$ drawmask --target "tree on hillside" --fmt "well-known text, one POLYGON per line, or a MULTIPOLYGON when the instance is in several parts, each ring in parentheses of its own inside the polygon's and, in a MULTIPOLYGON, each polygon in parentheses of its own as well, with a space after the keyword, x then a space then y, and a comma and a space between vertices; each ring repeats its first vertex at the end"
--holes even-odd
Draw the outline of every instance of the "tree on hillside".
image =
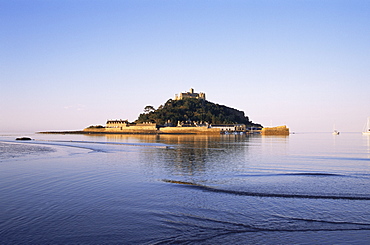
POLYGON ((153 106, 149 105, 147 105, 144 109, 144 113, 149 113, 155 111, 155 108, 153 106))

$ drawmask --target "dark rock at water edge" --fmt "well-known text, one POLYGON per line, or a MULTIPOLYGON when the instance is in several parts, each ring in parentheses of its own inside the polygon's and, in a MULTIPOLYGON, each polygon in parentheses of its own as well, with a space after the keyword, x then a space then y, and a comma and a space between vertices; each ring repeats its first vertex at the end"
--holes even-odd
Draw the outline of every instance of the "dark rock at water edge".
POLYGON ((20 138, 16 138, 16 140, 20 140, 24 141, 33 140, 29 137, 18 137, 20 138))

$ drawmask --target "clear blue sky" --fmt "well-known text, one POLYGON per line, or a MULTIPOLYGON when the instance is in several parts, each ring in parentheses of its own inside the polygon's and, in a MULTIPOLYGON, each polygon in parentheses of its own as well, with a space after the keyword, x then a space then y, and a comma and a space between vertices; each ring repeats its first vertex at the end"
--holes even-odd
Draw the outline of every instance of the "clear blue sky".
POLYGON ((370 0, 293 0, 289 1, 269 0, 119 0, 67 0, 61 1, 39 0, 0 0, 0 132, 60 130, 78 130, 90 125, 105 124, 107 119, 122 119, 135 120, 147 104, 158 107, 176 94, 194 88, 196 92, 205 92, 208 100, 243 110, 250 119, 265 126, 286 124, 294 132, 332 131, 334 123, 339 131, 361 131, 370 112, 370 0))

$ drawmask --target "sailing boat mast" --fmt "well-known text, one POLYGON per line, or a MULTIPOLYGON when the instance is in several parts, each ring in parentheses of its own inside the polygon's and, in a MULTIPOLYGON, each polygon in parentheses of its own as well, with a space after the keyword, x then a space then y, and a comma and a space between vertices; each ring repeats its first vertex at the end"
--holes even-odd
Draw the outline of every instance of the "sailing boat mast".
POLYGON ((339 135, 339 130, 338 132, 335 128, 335 124, 333 128, 335 129, 333 129, 333 133, 331 134, 335 135, 339 135))
POLYGON ((370 117, 368 117, 366 127, 363 133, 365 135, 370 135, 370 117))

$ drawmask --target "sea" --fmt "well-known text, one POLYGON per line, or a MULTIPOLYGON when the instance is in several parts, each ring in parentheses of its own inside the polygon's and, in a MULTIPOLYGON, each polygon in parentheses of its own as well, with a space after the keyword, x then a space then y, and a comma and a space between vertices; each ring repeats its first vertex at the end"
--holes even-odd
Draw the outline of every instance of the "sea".
POLYGON ((333 135, 329 133, 297 133, 286 136, 236 135, 200 136, 194 135, 94 135, 52 134, 0 134, 0 244, 370 244, 370 137, 357 133, 344 133, 333 135), (30 141, 14 140, 22 136, 32 137, 30 141))

